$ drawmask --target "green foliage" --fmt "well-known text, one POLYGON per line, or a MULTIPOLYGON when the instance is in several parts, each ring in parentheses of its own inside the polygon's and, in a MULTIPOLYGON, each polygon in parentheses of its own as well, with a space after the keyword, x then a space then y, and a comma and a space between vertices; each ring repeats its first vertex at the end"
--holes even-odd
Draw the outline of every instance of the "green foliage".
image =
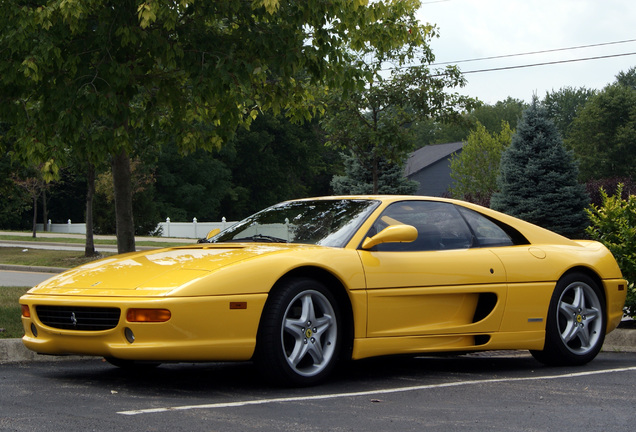
MULTIPOLYGON (((361 165, 356 157, 352 156, 343 155, 345 163, 345 175, 335 175, 330 183, 334 193, 338 195, 368 195, 374 193, 373 175, 361 165)), ((379 164, 378 189, 375 193, 383 194, 414 195, 418 188, 418 183, 407 179, 404 175, 404 163, 392 163, 382 160, 379 164)))
POLYGON ((100 159, 130 147, 137 130, 149 134, 159 129, 170 132, 182 149, 192 151, 198 148, 213 149, 232 136, 237 126, 250 124, 263 111, 285 112, 297 120, 310 117, 321 111, 320 104, 312 103, 319 86, 352 90, 362 83, 368 72, 359 68, 360 62, 352 58, 350 49, 359 52, 373 51, 381 58, 399 59, 412 54, 404 45, 420 46, 433 27, 421 25, 414 16, 420 2, 411 0, 374 2, 342 0, 327 2, 281 2, 274 0, 247 2, 220 0, 212 2, 170 2, 93 0, 51 1, 38 4, 26 1, 3 2, 3 13, 0 19, 0 40, 5 48, 0 53, 1 110, 12 125, 12 132, 21 147, 16 156, 46 160, 64 157, 63 147, 82 149, 100 159))
POLYGON ((235 138, 219 153, 219 158, 231 171, 232 188, 222 201, 221 212, 217 217, 223 216, 236 220, 283 200, 329 194, 329 182, 334 172, 340 167, 341 159, 335 150, 325 146, 323 133, 318 126, 317 120, 296 124, 281 116, 263 115, 254 121, 249 130, 239 130, 235 138))
POLYGON ((124 248, 130 248, 133 231, 128 172, 129 155, 141 154, 146 143, 175 143, 185 153, 199 149, 214 150, 230 140, 240 126, 248 127, 261 112, 284 113, 296 121, 310 118, 324 111, 319 99, 327 89, 352 91, 362 86, 370 76, 353 53, 374 52, 379 60, 395 59, 399 62, 413 54, 412 48, 421 46, 433 27, 421 25, 415 17, 419 0, 374 1, 284 2, 277 0, 173 2, 133 0, 87 0, 31 2, 27 0, 3 1, 0 21, 0 117, 10 125, 8 136, 15 140, 13 158, 32 165, 42 165, 49 179, 73 157, 98 167, 112 157, 114 161, 118 218, 118 237, 124 248))
POLYGON ((23 216, 32 206, 32 202, 30 197, 25 189, 19 187, 13 179, 16 170, 7 154, 0 154, 0 196, 2 201, 0 207, 0 229, 29 229, 30 225, 23 216))
POLYGON ((470 114, 476 121, 484 126, 489 133, 494 134, 499 134, 503 132, 506 126, 512 130, 516 129, 517 123, 522 116, 523 112, 528 106, 521 100, 509 97, 504 100, 496 102, 494 105, 483 105, 474 109, 470 114))
POLYGON ((415 127, 416 143, 416 149, 431 144, 439 144, 463 141, 467 140, 472 130, 476 128, 478 123, 484 126, 487 132, 491 134, 498 134, 502 132, 503 122, 506 122, 513 131, 527 105, 523 101, 509 97, 492 105, 485 104, 474 107, 469 113, 463 115, 459 118, 445 119, 430 118, 418 122, 415 127))
POLYGON ((376 22, 369 28, 383 38, 392 39, 390 50, 382 44, 377 45, 350 43, 355 68, 363 71, 365 85, 352 89, 330 87, 328 106, 323 123, 328 136, 328 144, 339 150, 354 154, 362 168, 371 172, 374 193, 378 192, 379 165, 383 161, 392 164, 400 163, 414 147, 413 131, 412 127, 416 122, 433 117, 448 120, 459 119, 461 112, 476 105, 476 100, 448 91, 466 83, 458 68, 452 66, 443 70, 431 71, 428 66, 435 59, 429 45, 431 38, 437 35, 434 26, 418 24, 415 7, 419 6, 419 1, 389 2, 402 10, 402 20, 407 27, 410 37, 397 38, 386 31, 384 22, 376 22), (386 77, 386 70, 389 64, 392 68, 390 77, 386 77))
POLYGON ((372 174, 373 193, 378 193, 379 164, 383 161, 393 164, 399 164, 413 149, 414 142, 412 124, 418 120, 430 117, 444 118, 448 120, 460 118, 460 110, 471 107, 475 102, 470 98, 446 92, 446 89, 464 85, 464 79, 456 68, 449 68, 443 74, 435 76, 425 67, 414 67, 394 70, 390 79, 380 79, 379 69, 373 72, 379 75, 365 88, 350 94, 334 94, 323 124, 328 135, 329 144, 338 149, 350 151, 358 159, 358 163, 372 174))
POLYGON ((630 176, 636 169, 636 101, 636 68, 632 68, 626 73, 619 74, 616 82, 608 86, 590 98, 574 120, 569 137, 565 143, 574 150, 580 162, 581 176, 583 180, 598 179, 621 176, 630 176))
POLYGON ((554 123, 561 135, 562 139, 566 140, 570 135, 572 124, 577 115, 587 102, 596 92, 592 90, 584 88, 580 88, 564 87, 557 91, 546 92, 546 95, 542 102, 547 111, 548 115, 554 123))
POLYGON ((636 319, 636 289, 634 285, 636 278, 636 195, 629 195, 626 199, 622 199, 623 185, 620 184, 614 195, 609 195, 601 188, 602 206, 593 206, 586 210, 591 223, 585 232, 592 238, 602 243, 611 251, 618 263, 623 275, 629 282, 626 305, 626 313, 636 319))
POLYGON ((478 122, 476 127, 470 134, 461 152, 453 156, 451 160, 451 177, 454 181, 450 189, 451 195, 455 198, 464 199, 484 205, 489 205, 491 196, 497 189, 497 180, 502 152, 510 145, 513 132, 506 121, 502 121, 501 132, 490 134, 485 127, 478 122))
POLYGON ((622 188, 622 198, 625 199, 631 195, 636 194, 636 183, 632 177, 615 177, 607 179, 592 180, 585 183, 586 190, 590 197, 590 204, 596 206, 603 206, 603 197, 602 192, 605 192, 610 195, 616 194, 620 185, 622 188))
POLYGON ((195 217, 201 221, 209 221, 220 220, 220 207, 223 200, 232 191, 231 178, 231 172, 225 164, 219 160, 217 152, 208 152, 200 150, 187 155, 180 155, 175 146, 167 146, 161 151, 155 172, 156 180, 154 187, 155 200, 162 221, 169 217, 173 221, 192 221, 195 217))
POLYGON ((583 186, 577 183, 578 170, 572 153, 566 150, 555 126, 548 118, 546 110, 535 99, 532 105, 525 111, 512 138, 511 144, 502 155, 498 187, 499 191, 492 196, 491 204, 493 208, 547 228, 567 236, 581 235, 588 221, 584 211, 589 199, 583 186))

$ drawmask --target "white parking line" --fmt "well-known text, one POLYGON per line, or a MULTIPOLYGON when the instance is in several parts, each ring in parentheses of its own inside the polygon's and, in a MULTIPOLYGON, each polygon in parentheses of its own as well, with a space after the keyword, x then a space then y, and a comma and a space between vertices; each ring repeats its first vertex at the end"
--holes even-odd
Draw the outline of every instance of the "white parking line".
POLYGON ((440 388, 497 383, 527 381, 573 378, 593 375, 631 371, 636 371, 636 367, 621 368, 584 372, 550 376, 544 376, 513 378, 489 379, 485 380, 463 381, 447 383, 383 389, 355 392, 307 396, 253 400, 196 405, 192 405, 136 410, 118 412, 118 414, 127 415, 133 415, 159 413, 171 411, 182 411, 198 409, 216 409, 268 404, 276 403, 299 402, 304 402, 314 400, 321 400, 352 397, 369 396, 414 391, 440 388))

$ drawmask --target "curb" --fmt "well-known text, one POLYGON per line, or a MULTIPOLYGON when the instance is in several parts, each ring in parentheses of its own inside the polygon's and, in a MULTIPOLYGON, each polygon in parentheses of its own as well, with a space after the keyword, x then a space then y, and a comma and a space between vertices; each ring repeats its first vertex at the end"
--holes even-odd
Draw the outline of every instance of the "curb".
POLYGON ((53 273, 61 273, 71 268, 51 267, 36 266, 22 265, 0 264, 0 270, 14 271, 23 272, 30 272, 53 273))
POLYGON ((636 329, 616 329, 606 336, 602 351, 607 352, 636 352, 636 329))
MULTIPOLYGON (((0 339, 0 364, 9 363, 48 361, 79 360, 79 359, 96 358, 76 355, 62 356, 40 355, 26 348, 20 339, 0 339)), ((617 329, 606 336, 605 342, 602 348, 602 352, 636 352, 636 329, 617 329)))
POLYGON ((23 344, 21 339, 0 339, 0 364, 13 363, 45 361, 55 361, 72 360, 85 359, 88 357, 75 355, 69 356, 60 356, 40 355, 26 348, 23 344))

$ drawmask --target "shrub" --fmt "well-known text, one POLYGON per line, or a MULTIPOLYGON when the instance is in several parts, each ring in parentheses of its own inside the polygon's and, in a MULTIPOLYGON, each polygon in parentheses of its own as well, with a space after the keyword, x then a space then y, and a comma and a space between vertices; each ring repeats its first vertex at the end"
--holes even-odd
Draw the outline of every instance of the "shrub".
POLYGON ((591 238, 604 244, 613 254, 624 276, 629 281, 625 311, 627 315, 636 318, 636 289, 633 284, 636 279, 636 195, 630 195, 624 199, 622 197, 623 185, 619 184, 614 195, 609 195, 601 187, 600 192, 602 204, 600 206, 592 205, 586 210, 591 223, 586 232, 591 238))

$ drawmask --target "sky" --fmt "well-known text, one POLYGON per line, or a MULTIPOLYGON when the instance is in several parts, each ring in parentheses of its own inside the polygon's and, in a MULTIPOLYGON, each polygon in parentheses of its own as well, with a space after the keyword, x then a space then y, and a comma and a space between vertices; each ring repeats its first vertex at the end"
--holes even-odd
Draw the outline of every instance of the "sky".
POLYGON ((439 37, 430 40, 436 63, 451 62, 551 50, 556 51, 494 59, 456 63, 469 83, 463 88, 455 89, 458 93, 478 98, 489 105, 511 97, 529 102, 535 94, 541 99, 548 93, 566 87, 600 89, 615 81, 615 75, 636 65, 636 1, 632 0, 423 0, 418 16, 421 22, 437 25, 439 37), (559 64, 474 73, 467 72, 486 69, 505 68, 548 62, 562 62, 559 64), (632 53, 630 55, 583 61, 565 61, 632 53), (562 49, 604 44, 605 45, 576 49, 562 49))

